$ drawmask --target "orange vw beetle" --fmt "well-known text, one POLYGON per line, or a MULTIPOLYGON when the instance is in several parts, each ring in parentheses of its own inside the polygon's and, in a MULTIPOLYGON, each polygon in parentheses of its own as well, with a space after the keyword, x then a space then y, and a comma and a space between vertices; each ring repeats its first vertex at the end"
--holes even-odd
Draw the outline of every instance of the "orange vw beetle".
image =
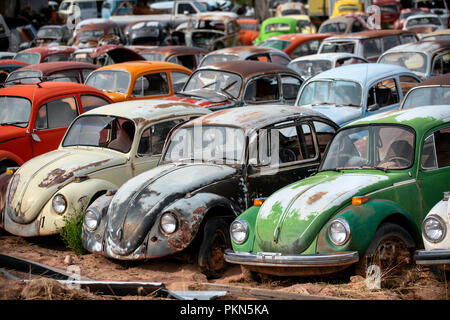
POLYGON ((188 69, 180 65, 168 62, 146 61, 131 61, 105 66, 100 68, 90 74, 85 83, 105 92, 114 102, 119 102, 129 100, 157 98, 172 96, 175 92, 180 90, 192 72, 188 69))

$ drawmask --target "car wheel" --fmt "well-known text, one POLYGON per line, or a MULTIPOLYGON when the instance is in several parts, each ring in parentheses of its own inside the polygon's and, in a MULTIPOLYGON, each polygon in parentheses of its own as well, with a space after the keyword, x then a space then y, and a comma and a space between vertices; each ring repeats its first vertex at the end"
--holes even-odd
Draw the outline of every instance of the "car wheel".
POLYGON ((229 264, 224 260, 224 253, 227 248, 231 248, 231 244, 228 233, 228 224, 224 219, 215 217, 208 220, 205 225, 204 230, 203 238, 199 248, 198 263, 201 270, 209 279, 213 278, 217 278, 221 276, 229 264))
POLYGON ((412 252, 415 246, 414 240, 408 232, 402 227, 396 224, 390 223, 383 223, 376 232, 368 248, 356 266, 355 273, 375 281, 373 283, 378 283, 377 287, 390 287, 395 286, 404 280, 406 269, 412 264, 412 252))

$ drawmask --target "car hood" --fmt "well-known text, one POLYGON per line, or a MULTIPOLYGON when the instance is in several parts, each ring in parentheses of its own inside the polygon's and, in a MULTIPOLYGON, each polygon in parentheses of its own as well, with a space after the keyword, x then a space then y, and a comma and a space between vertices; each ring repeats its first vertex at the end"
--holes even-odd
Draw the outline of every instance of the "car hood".
POLYGON ((219 181, 230 178, 235 175, 236 169, 226 165, 221 165, 198 163, 190 164, 168 164, 159 166, 131 179, 120 188, 114 196, 110 204, 107 216, 108 218, 105 237, 107 244, 116 255, 129 255, 141 244, 156 221, 158 216, 163 213, 163 209, 178 199, 186 197, 188 193, 193 193, 199 189, 219 181))
POLYGON ((27 128, 23 128, 14 126, 8 126, 4 125, 6 126, 0 126, 0 143, 19 138, 25 137, 27 128))
POLYGON ((315 105, 313 106, 309 105, 306 107, 310 107, 319 112, 325 115, 331 119, 336 123, 341 126, 351 121, 362 117, 362 108, 350 107, 345 106, 325 105, 315 105))
POLYGON ((263 204, 257 216, 255 228, 255 240, 260 250, 268 252, 279 252, 287 254, 299 254, 308 248, 326 222, 343 206, 349 204, 352 197, 366 194, 371 191, 390 185, 391 182, 386 175, 353 173, 340 173, 327 171, 290 185, 278 191, 269 197, 263 204))
POLYGON ((98 151, 67 148, 53 151, 34 158, 24 164, 16 173, 19 178, 12 202, 9 204, 12 209, 11 219, 18 223, 29 223, 35 219, 44 206, 58 190, 73 181, 76 175, 86 175, 101 169, 126 163, 126 158, 122 156, 117 155, 112 152, 98 151))
POLYGON ((235 101, 228 99, 222 95, 214 92, 209 92, 206 90, 204 90, 196 96, 191 96, 187 95, 179 94, 166 98, 166 100, 188 103, 194 104, 201 107, 210 108, 218 108, 233 107, 237 104, 235 101))

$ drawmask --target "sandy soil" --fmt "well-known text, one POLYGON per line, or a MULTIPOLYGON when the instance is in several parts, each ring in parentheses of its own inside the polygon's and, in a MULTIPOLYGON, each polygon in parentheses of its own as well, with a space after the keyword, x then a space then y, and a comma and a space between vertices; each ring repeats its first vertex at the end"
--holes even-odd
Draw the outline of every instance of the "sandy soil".
MULTIPOLYGON (((248 281, 242 277, 239 266, 230 266, 225 274, 219 279, 208 280, 199 270, 195 264, 189 264, 174 260, 164 259, 134 263, 126 263, 109 259, 99 255, 89 254, 78 256, 67 249, 58 237, 27 239, 10 235, 3 232, 0 235, 0 253, 19 257, 62 269, 66 269, 70 263, 79 266, 82 276, 97 280, 162 282, 170 290, 194 290, 199 289, 201 283, 211 283, 235 286, 268 289, 276 291, 318 296, 327 296, 358 299, 384 299, 395 300, 400 299, 421 300, 425 299, 438 300, 449 299, 450 293, 449 284, 438 281, 427 268, 412 267, 406 274, 406 281, 397 287, 391 289, 369 290, 366 285, 365 279, 359 276, 344 275, 325 278, 292 278, 270 277, 264 278, 259 281, 248 281)), ((83 290, 69 290, 53 280, 39 278, 26 284, 11 280, 0 273, 0 299, 114 299, 118 297, 94 295, 83 290)), ((227 299, 239 299, 243 298, 229 295, 227 299)), ((134 297, 124 297, 129 299, 134 297)))

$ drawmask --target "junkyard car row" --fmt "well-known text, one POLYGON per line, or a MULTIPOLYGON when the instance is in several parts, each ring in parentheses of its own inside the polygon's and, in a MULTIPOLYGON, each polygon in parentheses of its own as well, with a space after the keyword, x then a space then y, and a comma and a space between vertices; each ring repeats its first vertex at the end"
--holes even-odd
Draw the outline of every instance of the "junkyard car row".
POLYGON ((219 278, 230 264, 240 264, 244 275, 255 280, 258 274, 285 276, 305 276, 331 274, 345 270, 364 276, 375 269, 400 277, 414 260, 421 265, 437 266, 440 274, 450 271, 450 47, 448 26, 437 13, 427 9, 402 9, 399 1, 376 1, 384 9, 382 22, 392 26, 393 30, 381 30, 369 22, 360 2, 347 0, 336 4, 330 18, 319 27, 312 22, 303 3, 280 6, 275 16, 262 21, 230 12, 207 12, 202 3, 174 2, 177 13, 152 15, 133 20, 134 15, 112 14, 105 18, 85 19, 73 28, 48 25, 40 29, 32 45, 0 61, 0 227, 12 235, 24 237, 46 236, 59 233, 71 215, 82 216, 83 224, 80 238, 86 251, 119 260, 142 260, 173 256, 195 262, 208 278, 219 278))

